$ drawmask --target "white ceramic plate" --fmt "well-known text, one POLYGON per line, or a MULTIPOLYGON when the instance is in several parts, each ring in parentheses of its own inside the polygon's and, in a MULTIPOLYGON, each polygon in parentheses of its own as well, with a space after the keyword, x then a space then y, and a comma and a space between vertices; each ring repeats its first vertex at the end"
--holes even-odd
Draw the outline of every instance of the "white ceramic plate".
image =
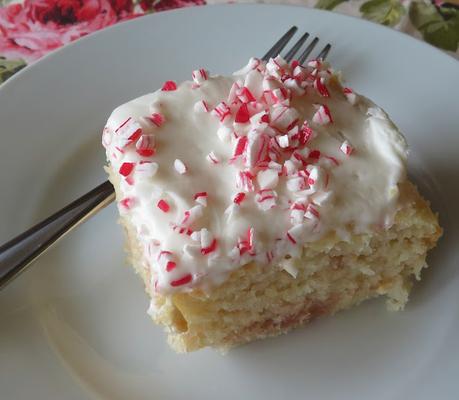
POLYGON ((301 8, 278 6, 227 5, 180 10, 137 19, 85 38, 25 69, 0 88, 1 145, 0 150, 0 239, 2 243, 103 180, 104 153, 100 144, 100 132, 111 110, 119 104, 154 89, 167 79, 181 80, 189 78, 191 70, 202 65, 217 73, 229 73, 244 64, 250 55, 259 55, 293 23, 333 44, 330 61, 346 75, 349 84, 384 107, 406 135, 412 147, 410 173, 439 213, 446 234, 430 257, 431 267, 417 286, 404 313, 388 313, 381 301, 370 302, 332 318, 324 318, 285 336, 244 346, 222 356, 208 349, 189 355, 175 355, 167 346, 161 328, 154 326, 146 313, 148 301, 138 277, 124 263, 121 230, 116 224, 117 213, 113 205, 71 234, 0 294, 0 387, 2 399, 261 399, 299 398, 304 399, 457 399, 459 388, 459 347, 456 340, 459 329, 458 221, 459 121, 459 62, 429 46, 394 31, 367 22, 330 13, 301 8))

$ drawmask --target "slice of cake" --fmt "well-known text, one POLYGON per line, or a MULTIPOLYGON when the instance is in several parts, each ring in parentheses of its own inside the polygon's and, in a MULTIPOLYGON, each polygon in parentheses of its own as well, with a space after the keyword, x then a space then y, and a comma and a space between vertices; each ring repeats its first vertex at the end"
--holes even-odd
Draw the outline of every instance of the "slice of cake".
POLYGON ((436 244, 441 232, 436 216, 406 177, 407 146, 405 140, 384 111, 366 98, 341 85, 337 75, 324 63, 314 60, 304 67, 295 62, 289 64, 279 57, 265 63, 255 58, 231 77, 211 76, 203 69, 192 72, 193 80, 177 85, 170 80, 159 90, 118 107, 109 119, 102 137, 109 164, 107 171, 116 191, 120 220, 126 231, 129 260, 143 279, 151 301, 149 312, 154 321, 166 328, 170 345, 178 352, 187 352, 207 346, 223 349, 253 340, 283 333, 318 316, 332 314, 372 297, 385 295, 390 309, 402 309, 407 301, 412 282, 426 265, 426 252, 436 244))

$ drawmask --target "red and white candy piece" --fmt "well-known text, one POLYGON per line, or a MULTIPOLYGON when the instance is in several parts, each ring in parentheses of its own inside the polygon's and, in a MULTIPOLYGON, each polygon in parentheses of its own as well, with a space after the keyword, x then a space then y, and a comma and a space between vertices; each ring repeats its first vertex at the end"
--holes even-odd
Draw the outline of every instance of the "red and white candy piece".
POLYGON ((212 151, 206 155, 206 160, 212 164, 218 164, 220 161, 216 154, 212 151))
POLYGON ((163 114, 159 113, 152 113, 148 118, 156 127, 160 127, 165 122, 165 118, 163 114))
POLYGON ((193 232, 191 229, 186 227, 171 223, 172 230, 182 235, 184 234, 190 236, 193 232))
POLYGON ((330 200, 332 196, 332 192, 330 191, 321 191, 316 193, 312 196, 314 204, 321 206, 325 204, 330 200))
POLYGON ((125 177, 129 176, 134 169, 135 165, 135 163, 131 162, 125 162, 123 163, 122 163, 119 169, 119 173, 123 176, 125 177))
POLYGON ((236 159, 238 157, 243 155, 246 150, 247 146, 248 140, 247 136, 242 136, 238 138, 237 138, 233 152, 233 156, 232 159, 236 159))
POLYGON ((198 220, 203 214, 203 206, 199 204, 194 206, 190 209, 184 212, 184 216, 181 222, 182 225, 186 225, 188 226, 192 224, 198 220))
POLYGON ((194 105, 194 111, 198 113, 202 113, 209 112, 210 110, 210 108, 208 104, 205 100, 198 100, 194 105))
POLYGON ((234 196, 232 201, 233 201, 234 204, 239 205, 243 202, 246 196, 246 193, 242 192, 239 192, 234 196))
POLYGON ((280 147, 284 149, 289 147, 289 136, 287 135, 281 135, 276 138, 278 143, 280 147))
POLYGON ((272 76, 279 79, 285 74, 286 69, 289 69, 289 66, 287 62, 279 55, 274 58, 271 58, 266 64, 266 71, 272 76))
POLYGON ((208 73, 205 69, 201 68, 202 69, 194 70, 192 73, 192 77, 194 82, 199 85, 200 83, 201 85, 204 81, 208 80, 208 73))
POLYGON ((290 211, 290 220, 293 225, 299 224, 303 222, 304 218, 305 211, 304 211, 300 209, 294 209, 290 211))
POLYGON ((289 78, 284 81, 284 83, 285 87, 289 89, 293 93, 298 96, 300 96, 304 95, 306 91, 299 83, 297 79, 293 78, 289 78))
POLYGON ((117 142, 121 148, 123 148, 132 143, 136 141, 142 134, 142 129, 139 123, 135 121, 130 117, 122 123, 118 128, 116 128, 114 132, 117 139, 117 142))
POLYGON ((309 174, 307 180, 308 185, 313 189, 316 191, 321 189, 325 187, 326 179, 326 173, 320 166, 311 164, 309 165, 308 165, 306 170, 309 174))
POLYGON ((150 135, 142 134, 137 141, 135 146, 137 154, 144 157, 150 157, 154 155, 155 153, 155 137, 154 135, 150 135))
POLYGON ((160 251, 157 257, 157 261, 160 267, 161 268, 165 270, 167 272, 171 272, 176 269, 177 265, 175 258, 172 252, 168 251, 160 251))
POLYGON ((268 166, 269 169, 274 170, 279 174, 282 173, 282 166, 281 164, 274 161, 269 161, 268 166))
POLYGON ((219 118, 220 122, 222 122, 228 117, 231 115, 231 110, 229 106, 224 102, 220 102, 212 111, 212 114, 219 118))
POLYGON ((246 166, 253 167, 265 161, 268 153, 269 142, 269 138, 265 135, 260 133, 257 130, 253 129, 248 133, 247 139, 246 158, 246 166))
POLYGON ((260 59, 256 58, 250 58, 248 64, 238 71, 237 70, 237 74, 246 74, 250 71, 256 69, 261 71, 259 72, 263 71, 264 67, 260 59))
POLYGON ((157 172, 159 166, 156 162, 142 161, 136 165, 134 174, 137 179, 143 180, 148 179, 154 176, 157 172))
POLYGON ((260 189, 274 189, 277 185, 279 181, 279 176, 278 172, 274 169, 269 169, 268 167, 268 169, 261 171, 257 174, 257 179, 260 189))
POLYGON ((205 207, 206 205, 207 207, 207 200, 208 196, 207 192, 199 192, 194 195, 194 200, 199 204, 205 207))
POLYGON ((287 106, 283 105, 277 105, 271 109, 271 125, 274 127, 279 129, 283 131, 287 131, 293 127, 298 121, 299 115, 297 111, 292 107, 287 106))
POLYGON ((256 70, 252 70, 246 75, 243 86, 247 88, 248 89, 255 100, 260 99, 262 95, 263 89, 262 90, 263 75, 260 71, 256 70))
POLYGON ((333 122, 333 121, 329 108, 325 105, 319 105, 317 110, 313 116, 312 119, 313 122, 318 125, 326 125, 333 122))
POLYGON ((193 278, 191 274, 187 274, 185 275, 179 279, 171 281, 170 284, 173 287, 178 287, 183 286, 191 282, 192 282, 193 278))
POLYGON ((162 211, 165 213, 169 212, 170 208, 170 207, 169 203, 165 200, 164 199, 160 199, 157 203, 157 207, 162 211))
POLYGON ((247 104, 245 103, 241 104, 241 105, 236 113, 235 118, 235 123, 240 124, 244 124, 248 123, 250 119, 250 115, 247 104))
POLYGON ((300 145, 305 145, 310 141, 314 139, 315 135, 313 131, 309 126, 308 122, 306 121, 305 120, 298 134, 299 136, 299 141, 300 145))
POLYGON ((319 211, 317 209, 312 203, 308 204, 307 209, 306 207, 305 218, 307 218, 313 220, 318 220, 320 217, 319 211))
POLYGON ((249 192, 254 191, 253 176, 250 172, 251 171, 239 171, 236 176, 236 187, 246 192, 249 192))
POLYGON ((292 74, 294 78, 300 81, 302 81, 305 79, 306 75, 306 68, 299 64, 291 67, 293 67, 293 69, 292 74))
POLYGON ((287 231, 286 235, 288 242, 292 244, 293 245, 295 245, 301 242, 305 232, 305 225, 303 224, 299 224, 295 225, 287 231))
POLYGON ((256 101, 256 99, 253 93, 247 87, 243 86, 242 88, 238 90, 237 95, 238 100, 243 103, 247 103, 256 101))
POLYGON ((227 102, 232 105, 232 104, 236 104, 240 102, 238 98, 237 99, 237 94, 241 88, 241 86, 244 84, 241 82, 234 82, 231 87, 228 95, 227 102))
POLYGON ((346 87, 344 88, 343 89, 343 93, 350 104, 355 105, 357 101, 357 96, 353 91, 351 88, 346 87))
POLYGON ((201 254, 203 255, 207 255, 216 251, 217 245, 217 240, 216 240, 211 232, 204 228, 200 231, 201 250, 201 254))
POLYGON ((120 209, 120 210, 127 211, 133 208, 137 205, 138 202, 136 198, 134 197, 126 197, 119 201, 120 209))
POLYGON ((289 176, 290 176, 296 173, 297 171, 297 167, 296 163, 292 160, 286 160, 283 167, 286 175, 289 176))
POLYGON ((276 206, 276 202, 277 194, 274 190, 268 189, 264 189, 256 193, 255 198, 256 203, 259 209, 266 211, 276 206))
POLYGON ((348 140, 344 140, 341 145, 340 148, 340 149, 345 155, 350 156, 352 153, 354 149, 353 148, 349 142, 348 140))
POLYGON ((295 176, 293 177, 288 179, 287 182, 286 186, 288 191, 295 192, 300 191, 306 189, 306 185, 304 177, 299 176, 295 176))
POLYGON ((176 159, 174 162, 174 169, 180 174, 185 174, 187 171, 188 170, 186 165, 180 159, 176 159))
POLYGON ((166 81, 163 85, 161 90, 164 91, 175 91, 177 88, 177 86, 175 82, 173 81, 166 81))
POLYGON ((319 76, 318 75, 314 82, 314 87, 319 94, 323 97, 330 97, 330 94, 324 82, 325 80, 323 77, 319 76))

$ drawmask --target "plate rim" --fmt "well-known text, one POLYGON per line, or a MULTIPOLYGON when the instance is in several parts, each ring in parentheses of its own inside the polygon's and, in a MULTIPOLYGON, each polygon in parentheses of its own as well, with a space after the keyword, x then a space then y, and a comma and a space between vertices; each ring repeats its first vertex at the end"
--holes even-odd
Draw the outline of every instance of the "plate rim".
MULTIPOLYGON (((56 49, 48 53, 19 71, 5 81, 0 86, 0 101, 4 91, 25 75, 34 67, 50 61, 55 57, 61 57, 62 53, 67 51, 75 46, 81 46, 87 41, 96 38, 101 35, 111 34, 111 31, 135 24, 140 20, 158 18, 162 15, 199 12, 207 8, 219 8, 223 9, 231 7, 232 8, 295 8, 300 9, 304 12, 322 14, 333 15, 333 17, 348 19, 356 21, 365 25, 371 29, 378 29, 389 34, 394 34, 401 39, 406 40, 438 55, 457 67, 459 72, 459 61, 450 54, 420 39, 414 37, 405 32, 371 21, 355 16, 343 14, 334 11, 318 9, 299 4, 247 3, 226 3, 224 4, 211 4, 199 5, 168 10, 150 14, 146 14, 129 20, 121 21, 109 26, 93 32, 56 49)), ((286 30, 290 25, 286 23, 286 30)))

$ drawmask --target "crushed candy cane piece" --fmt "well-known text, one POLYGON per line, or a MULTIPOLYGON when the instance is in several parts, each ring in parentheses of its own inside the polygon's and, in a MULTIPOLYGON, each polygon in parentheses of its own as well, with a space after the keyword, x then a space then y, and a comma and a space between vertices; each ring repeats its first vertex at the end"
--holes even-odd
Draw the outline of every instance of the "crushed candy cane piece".
POLYGON ((180 174, 184 174, 187 172, 187 168, 185 164, 179 159, 176 159, 174 162, 174 167, 176 171, 180 174))
POLYGON ((160 199, 157 204, 157 207, 162 211, 166 213, 169 212, 170 208, 170 206, 166 200, 160 199))
POLYGON ((330 94, 324 82, 324 78, 319 76, 318 75, 314 82, 314 87, 317 91, 322 97, 330 97, 330 94))
POLYGON ((123 148, 129 145, 137 140, 141 136, 143 132, 142 128, 139 123, 135 121, 130 117, 122 123, 114 132, 118 140, 119 145, 123 148))
POLYGON ((260 189, 274 189, 277 185, 279 180, 279 176, 277 171, 273 169, 267 169, 263 171, 258 172, 257 179, 260 189))
POLYGON ((210 163, 214 164, 218 164, 220 162, 218 158, 214 152, 212 151, 208 154, 207 154, 206 158, 210 163))
POLYGON ((205 112, 209 112, 210 110, 210 108, 208 104, 205 100, 199 100, 201 101, 197 101, 194 105, 194 111, 198 113, 205 112))
POLYGON ((166 271, 169 272, 170 272, 176 268, 177 264, 173 261, 167 261, 166 266, 166 271))
POLYGON ((222 122, 228 117, 231 115, 231 110, 229 106, 224 102, 222 101, 212 110, 212 114, 218 117, 220 121, 221 122, 222 122))
POLYGON ((140 179, 142 180, 147 179, 152 177, 157 173, 159 165, 155 162, 151 162, 145 161, 136 165, 135 170, 135 177, 140 179))
POLYGON ((207 200, 208 196, 207 192, 199 192, 194 195, 194 200, 198 203, 203 206, 207 206, 207 200))
POLYGON ((313 122, 318 125, 326 125, 333 122, 333 120, 329 109, 328 106, 324 105, 319 105, 317 110, 313 116, 312 119, 313 122))
POLYGON ((134 169, 135 163, 129 162, 125 162, 123 163, 122 163, 119 169, 119 173, 125 177, 126 177, 131 174, 131 173, 134 169))
POLYGON ((277 141, 280 147, 285 149, 289 147, 289 139, 288 135, 277 136, 277 141))
POLYGON ((136 147, 136 151, 140 156, 147 157, 153 156, 155 153, 155 136, 153 135, 148 135, 142 134, 137 141, 135 147, 136 147))
POLYGON ((161 90, 164 91, 175 91, 177 88, 177 86, 175 82, 173 81, 166 81, 163 85, 161 90))
POLYGON ((148 118, 152 123, 158 127, 160 127, 165 121, 165 117, 160 113, 152 113, 148 118))
POLYGON ((239 192, 234 196, 233 201, 235 204, 240 205, 244 200, 246 196, 246 193, 242 192, 239 192))
POLYGON ((249 192, 254 191, 253 176, 250 172, 251 171, 239 171, 236 177, 236 187, 245 191, 245 192, 249 192))
POLYGON ((345 155, 350 156, 353 152, 353 148, 350 144, 348 140, 344 140, 340 147, 340 149, 345 155))
POLYGON ((129 210, 133 208, 137 203, 136 198, 132 197, 128 197, 121 199, 119 203, 125 210, 129 210))
POLYGON ((344 89, 343 87, 343 92, 346 98, 349 102, 351 105, 355 105, 357 101, 357 96, 353 91, 353 90, 347 87, 345 87, 344 89))
POLYGON ((205 81, 208 80, 208 72, 204 69, 201 68, 192 72, 192 77, 193 81, 197 84, 201 84, 205 81))
POLYGON ((181 224, 191 225, 191 224, 195 223, 198 219, 202 217, 204 207, 200 204, 194 206, 190 209, 184 212, 184 216, 181 222, 181 224))
POLYGON ((173 287, 177 287, 185 285, 191 282, 192 280, 192 275, 190 274, 188 274, 179 279, 171 281, 170 284, 173 287))
POLYGON ((235 122, 238 123, 245 123, 249 122, 250 116, 247 105, 246 103, 243 103, 239 108, 236 114, 235 118, 235 122))
POLYGON ((268 189, 264 189, 256 193, 255 198, 257 205, 261 210, 266 211, 271 209, 276 206, 276 201, 277 195, 275 191, 268 189))

